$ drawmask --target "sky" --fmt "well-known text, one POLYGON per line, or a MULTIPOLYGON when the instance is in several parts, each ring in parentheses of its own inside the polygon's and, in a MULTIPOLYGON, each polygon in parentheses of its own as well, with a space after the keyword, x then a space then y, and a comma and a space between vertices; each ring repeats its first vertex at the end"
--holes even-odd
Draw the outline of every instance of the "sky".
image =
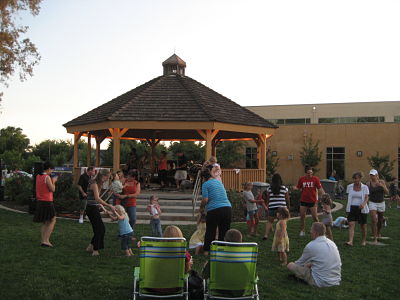
POLYGON ((40 13, 36 18, 22 13, 20 22, 30 27, 27 35, 36 45, 42 58, 32 77, 22 83, 15 77, 5 91, 0 110, 0 129, 8 126, 21 127, 33 146, 47 139, 72 139, 72 134, 67 134, 63 124, 116 97, 162 74, 162 62, 175 53, 187 62, 186 75, 202 83, 243 106, 382 101, 400 101, 400 17, 400 1, 396 0, 241 0, 120 0, 116 1, 102 0, 43 0, 40 13))

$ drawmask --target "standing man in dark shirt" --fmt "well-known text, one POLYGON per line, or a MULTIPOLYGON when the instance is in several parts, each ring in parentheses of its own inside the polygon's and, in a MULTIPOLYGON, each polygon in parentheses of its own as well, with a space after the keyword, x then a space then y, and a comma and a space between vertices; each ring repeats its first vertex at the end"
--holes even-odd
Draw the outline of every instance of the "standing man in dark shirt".
POLYGON ((80 176, 78 183, 79 194, 80 200, 80 214, 79 223, 83 223, 84 214, 86 209, 87 201, 87 189, 89 184, 89 180, 94 176, 95 172, 95 171, 93 167, 88 167, 84 173, 80 176))
POLYGON ((177 153, 177 167, 176 169, 175 178, 177 189, 181 188, 180 187, 181 182, 187 178, 187 160, 183 152, 181 151, 177 153))

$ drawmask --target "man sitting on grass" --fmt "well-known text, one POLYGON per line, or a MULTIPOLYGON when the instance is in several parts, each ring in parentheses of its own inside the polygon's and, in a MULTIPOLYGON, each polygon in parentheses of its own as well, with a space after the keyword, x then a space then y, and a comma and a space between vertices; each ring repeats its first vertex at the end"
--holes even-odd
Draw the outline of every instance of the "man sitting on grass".
POLYGON ((298 278, 302 279, 310 285, 318 287, 326 287, 339 285, 341 280, 341 259, 337 247, 334 242, 326 238, 325 233, 325 225, 319 222, 312 223, 311 232, 311 236, 313 240, 307 244, 301 257, 296 262, 292 262, 287 265, 287 268, 298 278))

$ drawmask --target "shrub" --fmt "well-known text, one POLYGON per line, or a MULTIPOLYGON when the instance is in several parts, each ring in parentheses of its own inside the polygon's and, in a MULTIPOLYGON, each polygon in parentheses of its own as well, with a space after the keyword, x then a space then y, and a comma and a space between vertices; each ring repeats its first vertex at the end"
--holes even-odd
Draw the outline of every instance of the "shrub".
POLYGON ((14 176, 6 179, 5 184, 5 195, 10 201, 14 201, 18 204, 22 205, 29 204, 31 200, 32 194, 32 178, 25 176, 18 176, 14 176))
POLYGON ((79 194, 78 187, 73 184, 72 176, 69 174, 64 174, 60 176, 56 184, 56 190, 54 194, 54 204, 57 212, 73 212, 79 210, 79 194))
POLYGON ((292 187, 294 186, 288 186, 289 193, 290 197, 290 211, 293 212, 298 212, 300 207, 301 192, 300 190, 296 190, 292 187))
POLYGON ((234 190, 229 190, 228 192, 227 190, 228 199, 230 200, 232 207, 232 221, 236 222, 245 220, 244 214, 243 199, 242 193, 238 192, 234 190))

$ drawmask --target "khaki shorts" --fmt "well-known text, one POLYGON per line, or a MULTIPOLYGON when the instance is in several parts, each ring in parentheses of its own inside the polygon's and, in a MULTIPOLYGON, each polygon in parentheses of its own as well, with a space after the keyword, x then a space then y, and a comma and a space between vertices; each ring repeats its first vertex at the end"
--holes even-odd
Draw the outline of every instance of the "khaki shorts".
POLYGON ((295 276, 303 280, 312 286, 316 286, 316 284, 312 276, 311 272, 311 268, 306 267, 299 265, 295 263, 291 263, 290 265, 290 269, 289 270, 295 274, 295 276))
POLYGON ((369 211, 374 210, 378 212, 385 212, 385 202, 377 203, 369 201, 368 203, 369 211))

